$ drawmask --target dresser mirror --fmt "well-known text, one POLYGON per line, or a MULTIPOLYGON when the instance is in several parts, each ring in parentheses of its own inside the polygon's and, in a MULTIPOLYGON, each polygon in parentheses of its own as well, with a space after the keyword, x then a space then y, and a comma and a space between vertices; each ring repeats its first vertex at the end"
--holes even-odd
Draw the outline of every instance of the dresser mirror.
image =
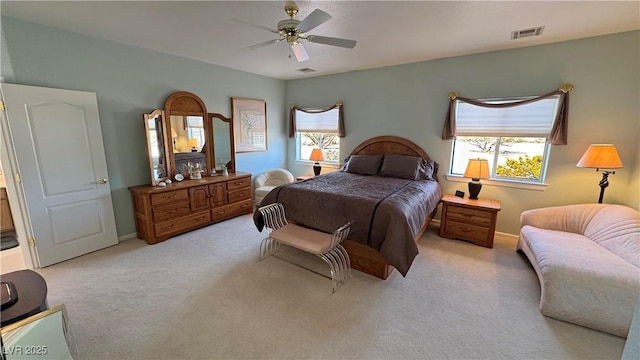
POLYGON ((151 182, 154 186, 168 178, 168 158, 167 154, 169 150, 167 144, 164 140, 164 111, 160 110, 156 110, 151 113, 143 115, 146 134, 150 168, 151 182))
POLYGON ((213 145, 214 143, 213 156, 216 173, 219 174, 225 167, 228 172, 235 173, 235 159, 233 131, 233 123, 230 118, 228 118, 220 114, 208 113, 211 127, 213 130, 213 145))
POLYGON ((172 93, 165 101, 164 110, 156 110, 149 114, 145 114, 145 127, 147 135, 152 185, 156 185, 167 178, 173 179, 176 174, 182 174, 185 179, 193 178, 193 166, 201 170, 201 176, 209 176, 215 170, 215 175, 222 175, 225 168, 230 173, 235 173, 235 156, 233 132, 233 122, 228 118, 220 114, 207 112, 204 102, 195 94, 184 91, 172 93))

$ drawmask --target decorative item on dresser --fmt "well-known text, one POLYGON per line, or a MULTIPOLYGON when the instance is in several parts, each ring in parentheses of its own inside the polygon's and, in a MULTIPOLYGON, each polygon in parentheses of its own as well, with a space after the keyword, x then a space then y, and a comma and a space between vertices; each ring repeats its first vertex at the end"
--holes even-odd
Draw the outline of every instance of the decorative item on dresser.
POLYGON ((497 217, 497 212, 501 210, 501 205, 500 201, 488 199, 466 199, 448 194, 443 196, 442 201, 443 205, 441 218, 440 231, 440 236, 447 238, 467 240, 477 245, 492 248, 497 217))
POLYGON ((222 221, 239 215, 253 213, 253 203, 251 197, 251 174, 237 172, 226 176, 220 176, 204 177, 199 180, 187 180, 172 183, 164 187, 156 187, 148 185, 129 188, 132 195, 135 216, 137 236, 151 245, 165 240, 171 237, 200 227, 222 221))

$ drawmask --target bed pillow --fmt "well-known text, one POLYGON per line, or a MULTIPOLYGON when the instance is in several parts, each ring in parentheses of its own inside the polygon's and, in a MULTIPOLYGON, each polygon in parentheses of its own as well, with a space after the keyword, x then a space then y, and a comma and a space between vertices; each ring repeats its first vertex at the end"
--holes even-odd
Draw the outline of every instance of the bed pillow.
POLYGON ((380 169, 380 167, 383 161, 384 155, 352 155, 347 158, 345 166, 343 171, 350 173, 366 175, 377 175, 380 169))
POLYGON ((387 177, 395 177, 413 180, 434 180, 435 162, 427 161, 421 157, 390 154, 385 154, 379 175, 387 177))

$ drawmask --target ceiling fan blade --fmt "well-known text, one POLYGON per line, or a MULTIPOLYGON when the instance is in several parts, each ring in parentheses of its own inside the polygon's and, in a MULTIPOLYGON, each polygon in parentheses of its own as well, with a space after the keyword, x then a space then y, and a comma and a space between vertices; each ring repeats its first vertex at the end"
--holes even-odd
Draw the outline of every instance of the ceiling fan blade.
POLYGON ((307 60, 310 58, 306 50, 303 45, 303 44, 298 42, 290 46, 298 62, 302 62, 307 60))
POLYGON ((299 23, 297 27, 300 32, 306 32, 318 26, 331 19, 331 15, 319 9, 315 9, 315 10, 299 23))
POLYGON ((230 20, 237 22, 256 28, 260 29, 265 30, 272 33, 278 34, 278 31, 267 27, 265 26, 259 25, 249 22, 249 21, 237 18, 230 18, 230 20))
POLYGON ((250 50, 254 50, 264 46, 279 42, 285 39, 281 38, 278 38, 280 39, 275 39, 267 41, 250 46, 243 48, 240 49, 240 51, 250 50))
POLYGON ((308 35, 305 39, 311 42, 329 45, 342 47, 347 48, 355 48, 357 41, 345 39, 330 37, 312 35, 308 35))

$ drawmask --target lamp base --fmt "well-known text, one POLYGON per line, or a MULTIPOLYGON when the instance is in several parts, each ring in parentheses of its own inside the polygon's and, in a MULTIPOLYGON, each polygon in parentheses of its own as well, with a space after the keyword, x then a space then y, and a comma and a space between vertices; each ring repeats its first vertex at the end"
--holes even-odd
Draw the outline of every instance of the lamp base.
POLYGON ((482 183, 477 179, 471 179, 473 180, 468 183, 469 195, 469 199, 475 200, 478 199, 478 195, 482 187, 482 183))
POLYGON ((314 173, 316 176, 320 175, 321 169, 321 167, 318 162, 316 162, 313 167, 314 173))

